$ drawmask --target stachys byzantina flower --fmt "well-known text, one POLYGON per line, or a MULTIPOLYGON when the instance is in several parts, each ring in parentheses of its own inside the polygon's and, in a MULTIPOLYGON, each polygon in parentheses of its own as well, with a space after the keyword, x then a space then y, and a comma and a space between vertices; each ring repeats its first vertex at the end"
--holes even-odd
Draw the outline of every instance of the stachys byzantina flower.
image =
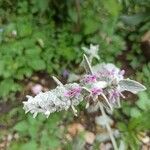
POLYGON ((84 64, 87 74, 83 76, 83 78, 81 81, 82 85, 91 93, 89 97, 87 98, 94 100, 94 102, 96 98, 97 102, 99 100, 101 100, 105 107, 106 106, 108 108, 113 109, 113 107, 120 106, 120 98, 125 98, 125 97, 122 93, 123 91, 127 91, 131 92, 135 94, 146 89, 143 85, 133 80, 127 79, 124 78, 125 71, 118 68, 113 64, 108 63, 108 64, 103 63, 92 67, 93 66, 89 66, 90 62, 89 64, 88 60, 86 56, 84 56, 84 64))
POLYGON ((58 111, 67 110, 71 107, 75 111, 74 105, 75 106, 76 106, 83 100, 83 96, 81 94, 81 87, 76 83, 71 83, 73 84, 60 85, 58 86, 54 89, 50 91, 48 91, 44 93, 42 92, 35 96, 36 97, 28 96, 27 95, 28 101, 23 102, 24 104, 24 110, 27 112, 25 113, 29 112, 33 114, 33 117, 36 117, 38 113, 42 113, 46 115, 47 117, 52 113, 58 111))
MULTIPOLYGON (((87 55, 84 55, 83 60, 83 64, 86 71, 86 74, 84 75, 79 78, 80 82, 78 83, 71 83, 64 85, 60 82, 57 78, 53 77, 55 81, 56 81, 58 85, 55 89, 48 91, 44 93, 42 92, 35 96, 36 97, 28 96, 27 95, 28 100, 22 103, 24 104, 24 107, 23 107, 26 113, 28 112, 32 113, 35 118, 38 113, 42 113, 44 114, 48 117, 51 113, 58 111, 65 110, 69 110, 67 109, 72 108, 75 116, 77 112, 74 106, 77 106, 81 101, 85 100, 87 103, 87 107, 91 104, 96 104, 97 102, 101 102, 106 108, 113 109, 113 107, 120 106, 120 97, 125 98, 123 94, 121 93, 124 91, 129 91, 135 94, 146 89, 143 85, 138 82, 129 79, 125 79, 124 76, 125 71, 118 68, 113 64, 108 63, 108 64, 103 63, 92 67, 91 64, 86 56, 87 55)), ((92 44, 90 49, 94 49, 94 53, 92 57, 93 58, 98 51, 98 46, 95 46, 95 48, 92 44)), ((88 51, 88 50, 84 48, 85 51, 92 52, 90 51, 92 50, 88 51)))

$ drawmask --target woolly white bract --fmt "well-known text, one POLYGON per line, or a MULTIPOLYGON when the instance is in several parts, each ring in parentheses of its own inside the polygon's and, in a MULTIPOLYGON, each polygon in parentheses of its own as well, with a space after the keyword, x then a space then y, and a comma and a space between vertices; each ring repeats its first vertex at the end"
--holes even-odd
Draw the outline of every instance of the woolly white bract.
POLYGON ((100 101, 105 107, 105 108, 113 110, 114 107, 116 107, 120 106, 120 97, 125 98, 123 94, 121 93, 124 91, 129 91, 135 94, 146 89, 143 85, 133 80, 128 79, 124 79, 124 70, 121 70, 114 65, 109 63, 107 64, 99 64, 95 66, 92 67, 86 55, 84 55, 83 62, 84 67, 86 71, 86 73, 84 76, 80 77, 80 82, 78 83, 71 83, 64 85, 56 78, 54 76, 54 80, 57 82, 58 86, 54 89, 50 91, 44 92, 46 93, 40 93, 34 97, 30 96, 28 96, 27 95, 28 101, 23 102, 24 106, 25 113, 29 112, 33 114, 33 117, 36 117, 38 113, 43 113, 47 117, 52 113, 58 111, 67 110, 71 107, 73 111, 76 116, 77 112, 74 106, 77 106, 81 101, 85 100, 87 103, 87 107, 90 105, 98 103, 100 101))
POLYGON ((90 48, 82 47, 83 51, 89 56, 89 61, 92 62, 93 58, 96 58, 98 61, 100 58, 98 53, 99 49, 99 45, 96 45, 90 44, 90 48))
POLYGON ((40 93, 34 97, 30 96, 27 96, 28 100, 28 101, 23 102, 24 106, 25 107, 23 107, 26 113, 29 112, 31 112, 33 115, 33 117, 36 117, 38 113, 42 113, 46 115, 47 117, 52 113, 56 111, 67 110, 71 107, 73 107, 77 105, 83 100, 83 96, 79 93, 80 88, 78 84, 76 83, 72 83, 74 84, 67 84, 63 86, 63 85, 58 86, 54 89, 50 91, 48 91, 44 93, 40 93))

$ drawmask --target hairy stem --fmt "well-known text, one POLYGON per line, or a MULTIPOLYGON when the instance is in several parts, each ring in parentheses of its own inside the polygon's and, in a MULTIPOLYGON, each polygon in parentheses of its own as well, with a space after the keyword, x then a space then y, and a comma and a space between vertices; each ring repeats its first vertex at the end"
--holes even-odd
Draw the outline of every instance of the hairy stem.
MULTIPOLYGON (((118 150, 118 149, 115 138, 114 137, 110 126, 109 123, 106 123, 106 127, 108 132, 114 148, 114 150, 118 150)), ((106 118, 107 116, 105 112, 104 108, 101 102, 99 102, 99 106, 102 114, 102 116, 106 118)))
POLYGON ((83 61, 84 67, 86 71, 87 74, 93 74, 92 68, 90 63, 86 55, 84 53, 83 57, 83 61))
POLYGON ((58 86, 63 86, 63 84, 54 76, 52 76, 53 79, 58 86))
MULTIPOLYGON (((93 74, 93 73, 92 69, 91 64, 88 59, 86 55, 84 53, 83 58, 84 66, 87 73, 93 74)), ((109 123, 106 123, 106 127, 108 132, 114 148, 114 150, 118 150, 118 148, 114 137, 110 126, 109 123)), ((105 112, 104 108, 101 102, 98 102, 99 104, 100 109, 102 114, 102 116, 106 118, 107 116, 105 112)), ((103 96, 105 99, 106 101, 107 99, 107 97, 106 99, 104 94, 103 96)))

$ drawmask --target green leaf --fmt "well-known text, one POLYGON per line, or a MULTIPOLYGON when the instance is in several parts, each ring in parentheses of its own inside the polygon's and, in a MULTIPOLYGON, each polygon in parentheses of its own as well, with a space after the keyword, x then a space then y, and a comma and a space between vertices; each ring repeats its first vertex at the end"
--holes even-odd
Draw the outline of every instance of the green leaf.
POLYGON ((91 34, 95 32, 99 29, 99 23, 92 19, 91 19, 87 18, 89 19, 84 20, 85 25, 84 30, 84 34, 86 35, 91 34))
POLYGON ((37 47, 33 47, 29 49, 26 49, 25 53, 27 56, 34 57, 36 55, 40 55, 41 51, 41 49, 40 48, 36 46, 37 47))
POLYGON ((78 17, 77 12, 75 10, 71 9, 69 9, 69 13, 68 11, 70 19, 75 23, 77 23, 78 17))
POLYGON ((15 77, 15 78, 20 80, 24 79, 24 75, 26 77, 30 77, 32 75, 33 71, 31 68, 23 66, 25 67, 23 68, 18 69, 16 74, 15 77))
POLYGON ((46 68, 46 64, 45 63, 42 59, 38 58, 34 59, 31 59, 29 63, 28 61, 28 65, 32 68, 37 71, 42 70, 44 70, 46 68))
POLYGON ((138 118, 131 118, 129 122, 128 127, 130 131, 132 130, 136 130, 137 128, 140 124, 141 120, 138 118))
POLYGON ((16 141, 14 142, 12 142, 10 146, 9 145, 8 150, 20 150, 20 147, 23 145, 21 143, 17 143, 16 141))
POLYGON ((5 27, 4 34, 6 36, 10 36, 13 30, 16 30, 16 24, 12 22, 10 23, 5 27))
POLYGON ((15 130, 22 133, 26 133, 27 129, 28 131, 29 126, 26 121, 21 121, 17 123, 13 128, 15 130))
POLYGON ((142 22, 143 22, 149 19, 150 17, 150 13, 146 13, 148 12, 144 13, 140 13, 130 16, 125 16, 127 15, 121 16, 122 21, 126 24, 131 26, 135 26, 141 23, 142 22))
POLYGON ((150 107, 150 100, 147 93, 145 92, 141 92, 143 93, 139 93, 139 100, 136 102, 137 106, 143 110, 148 110, 150 107))
POLYGON ((0 87, 0 96, 4 96, 3 97, 8 95, 10 92, 15 92, 21 90, 21 86, 13 81, 14 80, 7 78, 9 79, 6 79, 2 81, 1 80, 0 87))
POLYGON ((137 118, 137 117, 141 116, 141 113, 139 109, 135 107, 133 108, 131 108, 130 112, 130 116, 133 117, 137 118))
POLYGON ((49 1, 47 0, 41 0, 43 1, 36 0, 36 7, 40 10, 38 11, 44 12, 48 7, 48 5, 49 1))
POLYGON ((58 122, 61 121, 61 116, 59 116, 63 113, 61 112, 59 113, 51 114, 51 117, 47 120, 48 124, 46 124, 47 128, 50 128, 50 131, 54 132, 53 131, 53 129, 57 128, 58 126, 58 122), (61 113, 61 114, 60 115, 60 113, 61 113), (52 129, 52 130, 51 130, 51 129, 52 129))
POLYGON ((0 75, 3 75, 3 73, 5 70, 5 64, 4 60, 0 60, 0 75))
POLYGON ((117 125, 120 131, 127 131, 128 129, 127 130, 127 125, 121 122, 120 122, 118 123, 117 124, 117 125))
POLYGON ((17 25, 18 35, 21 37, 25 37, 31 35, 32 31, 32 26, 30 22, 19 22, 17 25))
POLYGON ((60 147, 60 141, 57 137, 53 136, 50 136, 49 139, 49 146, 50 148, 55 150, 56 148, 60 147))
POLYGON ((20 150, 37 150, 37 146, 38 146, 36 142, 34 141, 30 141, 24 144, 20 147, 20 150))
POLYGON ((123 113, 127 115, 128 116, 130 116, 130 107, 132 106, 124 105, 122 108, 123 113))
POLYGON ((121 9, 121 7, 120 3, 116 0, 108 0, 103 2, 104 4, 105 9, 113 16, 117 16, 119 13, 121 9))
POLYGON ((45 130, 43 130, 41 134, 40 142, 40 146, 46 149, 48 149, 49 148, 50 138, 47 131, 45 130))

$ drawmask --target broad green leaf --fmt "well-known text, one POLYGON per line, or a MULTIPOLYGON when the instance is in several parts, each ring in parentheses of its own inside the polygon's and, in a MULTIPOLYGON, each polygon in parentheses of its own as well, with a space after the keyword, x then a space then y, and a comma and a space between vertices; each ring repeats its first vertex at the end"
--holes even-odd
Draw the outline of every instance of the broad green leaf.
POLYGON ((25 121, 21 121, 17 123, 13 128, 15 130, 22 133, 26 133, 29 127, 29 124, 25 121))

